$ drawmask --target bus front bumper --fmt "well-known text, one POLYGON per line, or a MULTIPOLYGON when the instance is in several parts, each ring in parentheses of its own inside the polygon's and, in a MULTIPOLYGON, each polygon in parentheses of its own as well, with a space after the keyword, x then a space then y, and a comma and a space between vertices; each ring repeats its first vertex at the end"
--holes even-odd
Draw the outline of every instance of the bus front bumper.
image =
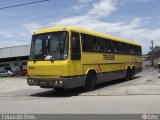
POLYGON ((39 86, 45 88, 65 88, 65 89, 77 87, 84 86, 85 82, 85 76, 77 76, 75 77, 59 78, 34 78, 28 77, 27 80, 28 85, 33 86, 39 86))

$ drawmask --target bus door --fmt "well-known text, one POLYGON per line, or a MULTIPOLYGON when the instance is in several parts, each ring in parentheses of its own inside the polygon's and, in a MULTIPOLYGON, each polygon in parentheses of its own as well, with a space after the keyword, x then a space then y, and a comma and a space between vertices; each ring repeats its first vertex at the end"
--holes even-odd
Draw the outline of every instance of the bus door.
POLYGON ((72 65, 71 70, 72 68, 72 73, 74 73, 74 75, 81 75, 82 73, 82 69, 81 58, 81 54, 80 39, 80 34, 75 32, 71 32, 71 58, 72 62, 70 63, 72 63, 71 67, 72 65))

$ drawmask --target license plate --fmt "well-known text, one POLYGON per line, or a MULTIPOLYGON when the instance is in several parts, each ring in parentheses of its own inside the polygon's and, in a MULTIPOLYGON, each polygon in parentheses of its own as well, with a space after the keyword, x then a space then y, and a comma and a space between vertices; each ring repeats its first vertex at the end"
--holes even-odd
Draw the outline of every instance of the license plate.
POLYGON ((40 82, 40 84, 39 82, 40 86, 44 86, 48 84, 45 82, 40 82))

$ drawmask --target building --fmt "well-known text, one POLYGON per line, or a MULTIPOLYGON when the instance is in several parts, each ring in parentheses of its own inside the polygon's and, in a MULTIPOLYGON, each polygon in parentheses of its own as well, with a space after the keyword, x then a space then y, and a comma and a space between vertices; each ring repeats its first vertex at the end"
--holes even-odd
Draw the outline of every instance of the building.
POLYGON ((26 71, 27 67, 26 64, 27 66, 27 60, 29 59, 30 45, 24 45, 20 46, 16 46, 12 47, 0 48, 0 71, 6 70, 10 70, 14 72, 21 72, 26 71))
MULTIPOLYGON (((146 54, 142 56, 143 58, 143 67, 153 66, 152 65, 152 61, 148 54, 146 54)), ((158 58, 154 58, 153 61, 153 65, 155 68, 159 68, 158 67, 160 63, 160 57, 156 57, 158 58)))
POLYGON ((149 58, 147 54, 146 54, 142 56, 143 60, 143 67, 148 67, 152 65, 151 62, 151 60, 149 58))
POLYGON ((160 73, 160 61, 156 64, 158 64, 158 70, 160 73))
POLYGON ((158 58, 155 58, 153 62, 154 64, 154 68, 156 68, 160 73, 160 57, 156 57, 158 58))

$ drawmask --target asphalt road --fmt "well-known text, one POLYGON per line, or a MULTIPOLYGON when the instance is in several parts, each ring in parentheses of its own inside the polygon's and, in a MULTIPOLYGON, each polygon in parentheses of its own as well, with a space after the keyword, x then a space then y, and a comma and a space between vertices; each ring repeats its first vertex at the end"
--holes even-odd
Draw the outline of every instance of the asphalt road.
POLYGON ((96 86, 98 87, 93 91, 88 92, 84 92, 80 89, 73 89, 60 92, 57 92, 52 89, 43 89, 38 87, 28 86, 25 78, 0 78, 0 113, 62 113, 60 114, 67 113, 105 113, 109 114, 110 113, 115 114, 124 113, 122 114, 128 113, 133 114, 140 113, 138 114, 147 113, 160 113, 160 73, 155 71, 150 68, 146 68, 140 73, 135 76, 134 80, 127 81, 121 80, 117 80, 96 86))

